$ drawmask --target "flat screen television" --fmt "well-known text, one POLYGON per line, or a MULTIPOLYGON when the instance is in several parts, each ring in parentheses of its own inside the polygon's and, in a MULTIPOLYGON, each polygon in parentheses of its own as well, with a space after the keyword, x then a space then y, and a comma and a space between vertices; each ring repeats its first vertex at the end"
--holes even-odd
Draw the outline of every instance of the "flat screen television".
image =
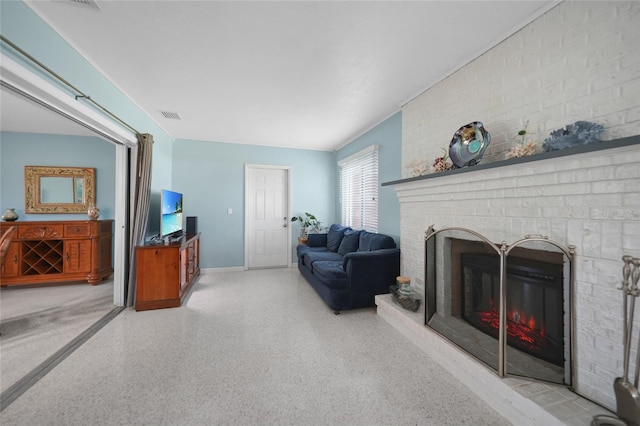
POLYGON ((181 237, 183 234, 183 194, 164 189, 161 192, 161 228, 160 233, 162 238, 168 237, 173 238, 181 237))

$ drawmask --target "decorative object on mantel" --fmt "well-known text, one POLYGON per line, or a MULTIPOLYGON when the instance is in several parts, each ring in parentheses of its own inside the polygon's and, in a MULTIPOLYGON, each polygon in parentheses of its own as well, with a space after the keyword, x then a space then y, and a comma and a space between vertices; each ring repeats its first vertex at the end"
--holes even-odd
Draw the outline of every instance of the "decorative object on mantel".
POLYGON ((407 168, 409 168, 411 173, 411 177, 423 176, 427 174, 429 170, 428 164, 426 160, 420 160, 416 159, 407 164, 407 168))
POLYGON ((487 131, 482 122, 475 121, 462 127, 456 131, 449 146, 449 155, 454 165, 454 168, 461 168, 467 166, 472 166, 478 164, 481 160, 484 153, 490 143, 491 139, 490 133, 487 131))
POLYGON ((92 220, 97 220, 99 217, 100 213, 100 209, 94 205, 92 203, 88 209, 87 213, 89 218, 92 220))
POLYGON ((538 145, 536 141, 530 140, 525 144, 525 138, 527 134, 531 134, 527 131, 527 127, 529 122, 527 121, 523 129, 518 132, 518 134, 513 139, 520 138, 517 142, 516 146, 512 147, 506 155, 506 159, 514 158, 518 158, 527 156, 532 155, 536 153, 538 149, 538 145))
POLYGON ((448 160, 450 160, 448 155, 446 149, 443 149, 444 153, 442 157, 437 157, 431 167, 434 173, 451 170, 455 166, 448 160))
POLYGON ((395 302, 405 309, 415 312, 419 309, 420 303, 420 296, 410 287, 410 278, 403 276, 398 276, 396 279, 396 285, 390 286, 390 291, 395 302))
POLYGON ((9 222, 16 221, 19 217, 17 213, 15 212, 15 208, 7 208, 2 216, 2 220, 9 222))
POLYGON ((596 142, 600 142, 600 135, 604 129, 602 125, 595 123, 584 121, 578 121, 563 128, 555 130, 550 133, 550 137, 546 138, 543 147, 543 152, 565 149, 580 145, 585 145, 596 142))

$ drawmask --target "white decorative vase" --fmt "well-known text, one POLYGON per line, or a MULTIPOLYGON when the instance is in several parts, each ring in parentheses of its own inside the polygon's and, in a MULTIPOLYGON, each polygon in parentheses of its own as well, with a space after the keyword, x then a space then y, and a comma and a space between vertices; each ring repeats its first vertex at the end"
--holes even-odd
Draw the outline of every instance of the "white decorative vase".
POLYGON ((15 221, 19 218, 18 214, 16 213, 14 208, 8 208, 6 210, 2 216, 2 220, 10 222, 15 221))
POLYGON ((88 209, 88 217, 92 220, 97 220, 99 217, 100 213, 100 209, 97 207, 93 205, 91 205, 88 209))

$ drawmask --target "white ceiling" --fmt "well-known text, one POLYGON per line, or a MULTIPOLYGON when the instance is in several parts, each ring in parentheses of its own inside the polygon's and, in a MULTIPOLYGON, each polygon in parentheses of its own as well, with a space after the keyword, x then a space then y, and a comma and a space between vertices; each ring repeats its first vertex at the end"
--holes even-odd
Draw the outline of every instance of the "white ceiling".
POLYGON ((118 1, 96 0, 94 5, 81 5, 68 0, 39 0, 26 3, 174 138, 324 150, 334 150, 349 142, 399 110, 401 105, 506 38, 555 5, 556 1, 334 1, 118 1), (172 120, 162 116, 161 111, 178 113, 182 120, 172 120))

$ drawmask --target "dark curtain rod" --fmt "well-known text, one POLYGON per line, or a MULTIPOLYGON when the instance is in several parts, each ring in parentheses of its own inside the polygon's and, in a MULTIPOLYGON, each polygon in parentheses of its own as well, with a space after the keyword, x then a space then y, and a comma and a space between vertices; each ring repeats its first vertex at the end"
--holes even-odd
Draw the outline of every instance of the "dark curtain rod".
POLYGON ((137 136, 141 134, 134 128, 107 109, 94 100, 88 95, 84 93, 55 72, 42 63, 5 37, 0 34, 0 40, 5 43, 35 64, 77 93, 78 93, 75 97, 76 99, 83 98, 87 100, 114 119, 134 132, 137 136))

